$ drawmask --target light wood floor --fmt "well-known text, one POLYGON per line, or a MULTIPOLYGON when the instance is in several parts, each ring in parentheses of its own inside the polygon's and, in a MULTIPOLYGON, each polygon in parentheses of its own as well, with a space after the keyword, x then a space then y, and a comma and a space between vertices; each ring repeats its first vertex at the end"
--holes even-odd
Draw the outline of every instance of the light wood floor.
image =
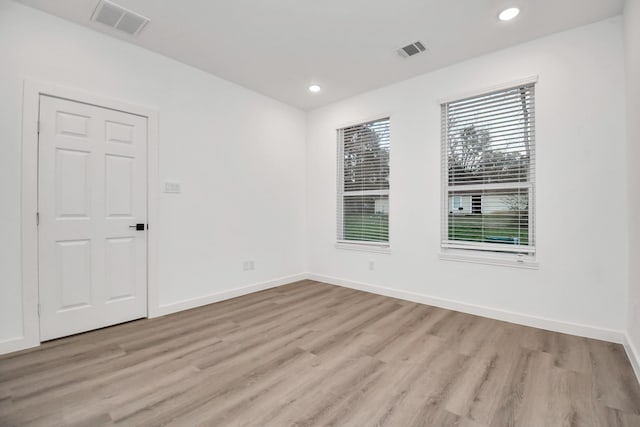
POLYGON ((622 346, 535 329, 309 281, 305 281, 156 319, 138 321, 46 343, 39 348, 0 357, 0 426, 42 425, 213 426, 503 426, 640 426, 640 390, 622 346))

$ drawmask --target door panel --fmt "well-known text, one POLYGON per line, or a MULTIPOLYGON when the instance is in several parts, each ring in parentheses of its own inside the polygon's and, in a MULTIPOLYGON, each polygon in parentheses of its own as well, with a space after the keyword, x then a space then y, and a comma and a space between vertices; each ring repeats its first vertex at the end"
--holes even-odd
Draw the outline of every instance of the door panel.
POLYGON ((90 152, 62 149, 56 149, 56 154, 55 199, 57 218, 89 218, 90 206, 91 185, 90 168, 89 162, 90 158, 90 152))
POLYGON ((82 307, 87 307, 91 305, 91 289, 92 277, 91 254, 91 240, 78 240, 74 241, 57 241, 57 263, 56 267, 58 271, 57 277, 52 281, 60 298, 56 303, 59 312, 71 309, 76 309, 82 307))
POLYGON ((118 143, 133 144, 134 127, 128 124, 124 123, 119 123, 111 121, 107 121, 105 124, 106 128, 107 142, 118 143))
POLYGON ((135 159, 131 157, 108 155, 106 157, 106 165, 105 169, 106 177, 106 215, 111 218, 116 217, 125 217, 129 218, 133 217, 133 199, 132 201, 134 187, 133 178, 133 164, 135 159))
POLYGON ((146 231, 137 231, 129 226, 146 222, 146 172, 147 118, 82 103, 41 95, 40 102, 39 173, 39 284, 41 340, 47 340, 143 317, 147 315, 146 266, 146 231))
POLYGON ((86 138, 88 135, 88 127, 90 117, 58 110, 56 113, 56 130, 59 135, 65 135, 86 138))
POLYGON ((106 250, 106 275, 107 301, 110 302, 135 297, 136 291, 136 267, 135 263, 136 257, 136 242, 134 238, 125 237, 127 238, 113 238, 107 239, 106 250))

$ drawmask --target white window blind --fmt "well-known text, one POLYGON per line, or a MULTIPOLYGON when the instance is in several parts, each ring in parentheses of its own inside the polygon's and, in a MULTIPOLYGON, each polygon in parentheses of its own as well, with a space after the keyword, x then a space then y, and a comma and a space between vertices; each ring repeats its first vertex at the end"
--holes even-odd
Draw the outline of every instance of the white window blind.
POLYGON ((338 129, 338 168, 337 242, 388 245, 389 240, 389 162, 390 140, 389 117, 338 129))
POLYGON ((534 222, 535 182, 535 87, 533 82, 506 89, 442 104, 442 162, 443 184, 442 246, 446 248, 468 249, 530 254, 535 254, 535 226, 534 222))

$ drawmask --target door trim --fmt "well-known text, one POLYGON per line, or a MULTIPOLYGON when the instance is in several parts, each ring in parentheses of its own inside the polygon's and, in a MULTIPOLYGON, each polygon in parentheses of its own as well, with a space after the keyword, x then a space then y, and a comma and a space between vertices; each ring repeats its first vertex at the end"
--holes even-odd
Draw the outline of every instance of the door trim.
POLYGON ((147 118, 147 211, 149 227, 147 234, 147 317, 155 317, 159 316, 156 273, 157 269, 157 234, 155 230, 157 215, 157 203, 159 195, 158 164, 158 110, 156 109, 114 99, 100 95, 41 81, 26 79, 24 83, 22 137, 21 219, 22 305, 22 337, 0 343, 0 354, 38 346, 40 342, 40 329, 38 311, 38 230, 36 223, 36 215, 38 204, 38 139, 39 101, 41 94, 134 114, 147 118))

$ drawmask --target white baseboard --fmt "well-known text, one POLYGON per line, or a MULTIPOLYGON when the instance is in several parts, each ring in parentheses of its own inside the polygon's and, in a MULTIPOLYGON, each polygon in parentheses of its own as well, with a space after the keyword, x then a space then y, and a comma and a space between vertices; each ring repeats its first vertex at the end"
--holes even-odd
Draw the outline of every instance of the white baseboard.
POLYGON ((19 351, 39 346, 40 344, 39 342, 27 338, 23 336, 4 340, 0 342, 0 355, 19 351))
POLYGON ((624 332, 552 319, 522 314, 484 306, 430 296, 423 294, 377 286, 333 277, 314 274, 309 274, 307 278, 317 281, 364 291, 372 293, 457 311, 508 322, 558 332, 622 344, 626 341, 624 332))
POLYGON ((160 306, 150 314, 149 318, 157 317, 210 304, 264 290, 306 279, 308 275, 303 273, 279 278, 268 281, 245 286, 207 295, 160 306))
POLYGON ((629 334, 625 334, 624 339, 624 347, 633 369, 637 379, 640 383, 640 354, 633 344, 628 335, 629 334))

